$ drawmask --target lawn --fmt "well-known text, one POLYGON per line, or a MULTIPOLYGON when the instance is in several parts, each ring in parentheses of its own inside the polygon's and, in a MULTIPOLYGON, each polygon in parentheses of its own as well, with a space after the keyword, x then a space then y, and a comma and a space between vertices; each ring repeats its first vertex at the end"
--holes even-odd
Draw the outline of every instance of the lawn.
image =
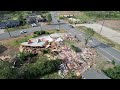
POLYGON ((19 47, 20 43, 28 41, 29 39, 33 37, 34 36, 31 36, 27 35, 29 36, 24 36, 16 38, 10 39, 9 40, 1 41, 5 46, 8 46, 17 47, 15 48, 19 47))
POLYGON ((65 40, 64 39, 64 43, 69 46, 72 45, 76 45, 76 42, 75 41, 65 40))
POLYGON ((47 30, 47 32, 51 33, 49 34, 58 33, 66 33, 67 31, 62 29, 62 30, 55 29, 53 30, 47 30))

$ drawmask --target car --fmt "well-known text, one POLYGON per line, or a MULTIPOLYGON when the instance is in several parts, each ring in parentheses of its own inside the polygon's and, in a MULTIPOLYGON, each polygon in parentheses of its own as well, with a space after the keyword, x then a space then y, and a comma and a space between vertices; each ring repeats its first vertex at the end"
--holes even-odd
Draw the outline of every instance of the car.
POLYGON ((27 31, 23 30, 19 32, 22 34, 27 33, 27 31))
POLYGON ((75 28, 71 25, 68 25, 72 28, 75 28))
POLYGON ((34 23, 30 25, 33 27, 35 27, 38 26, 34 23))

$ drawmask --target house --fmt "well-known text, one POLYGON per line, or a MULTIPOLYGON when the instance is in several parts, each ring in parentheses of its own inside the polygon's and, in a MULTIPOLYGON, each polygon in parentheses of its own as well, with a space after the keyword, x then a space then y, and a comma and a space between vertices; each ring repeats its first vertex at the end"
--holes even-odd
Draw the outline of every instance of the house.
POLYGON ((1 22, 0 23, 0 28, 3 29, 7 28, 8 26, 8 28, 15 27, 20 25, 20 21, 18 20, 9 20, 11 21, 1 22))
POLYGON ((26 17, 27 22, 26 20, 26 22, 29 24, 31 24, 40 22, 44 22, 48 21, 40 16, 42 15, 32 15, 34 16, 30 16, 26 17))

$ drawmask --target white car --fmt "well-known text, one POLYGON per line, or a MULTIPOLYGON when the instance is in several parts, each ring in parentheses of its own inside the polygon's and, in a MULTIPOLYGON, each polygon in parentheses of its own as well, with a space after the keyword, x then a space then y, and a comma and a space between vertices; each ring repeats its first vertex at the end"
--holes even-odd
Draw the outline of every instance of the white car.
POLYGON ((23 30, 19 32, 22 34, 27 33, 27 31, 23 30))
POLYGON ((33 27, 38 26, 34 23, 30 25, 33 27))

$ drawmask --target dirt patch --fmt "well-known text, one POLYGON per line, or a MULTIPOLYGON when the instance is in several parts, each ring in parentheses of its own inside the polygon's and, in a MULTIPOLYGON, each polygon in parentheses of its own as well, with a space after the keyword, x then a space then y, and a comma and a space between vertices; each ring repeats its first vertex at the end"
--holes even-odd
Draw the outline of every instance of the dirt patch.
MULTIPOLYGON (((104 26, 108 27, 115 30, 120 32, 120 20, 105 20, 104 22, 104 26)), ((99 21, 96 23, 102 24, 103 22, 104 21, 99 21)))
POLYGON ((11 45, 11 41, 12 42, 16 40, 18 40, 24 37, 25 36, 20 36, 22 37, 12 38, 0 41, 0 56, 4 55, 8 55, 12 56, 18 52, 19 52, 19 47, 14 46, 16 45, 11 45))

